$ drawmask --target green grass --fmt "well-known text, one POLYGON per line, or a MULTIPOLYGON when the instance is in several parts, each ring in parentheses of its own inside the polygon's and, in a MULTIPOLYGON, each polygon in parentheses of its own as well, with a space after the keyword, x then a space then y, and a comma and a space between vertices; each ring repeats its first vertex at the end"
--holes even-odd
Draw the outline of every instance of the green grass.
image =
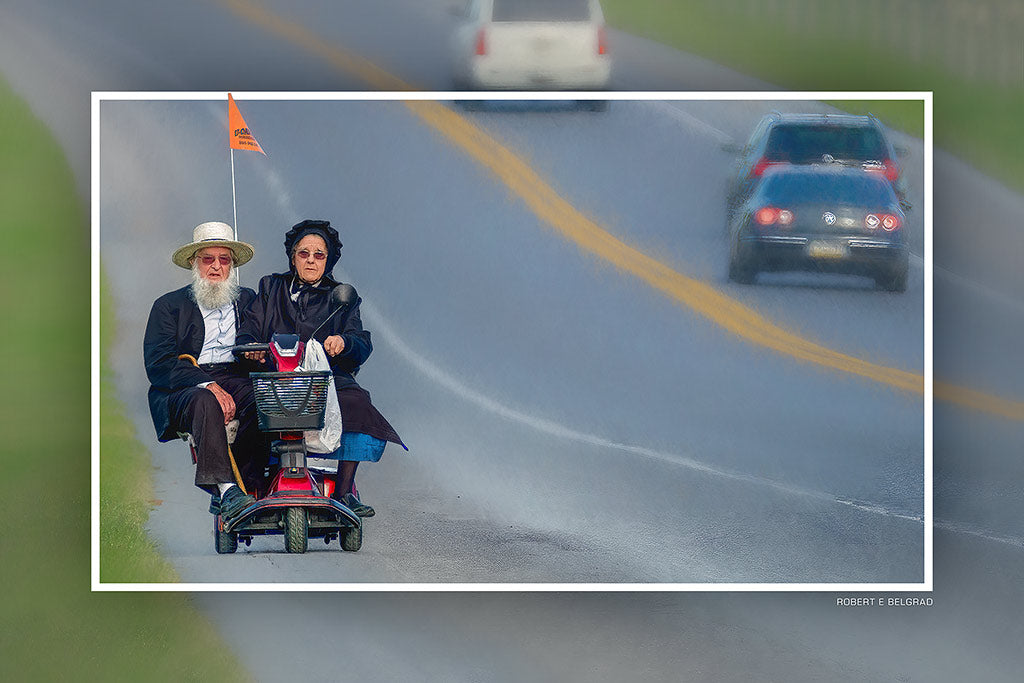
MULTIPOLYGON (((105 583, 120 582, 175 582, 179 579, 172 567, 158 552, 143 528, 152 505, 152 480, 149 474, 150 458, 146 449, 137 439, 133 425, 126 416, 122 404, 117 400, 113 374, 105 357, 101 363, 100 429, 100 448, 103 456, 100 462, 100 580, 105 583)), ((111 335, 117 332, 112 303, 104 281, 101 296, 101 350, 111 349, 111 335)))
MULTIPOLYGON (((1013 88, 972 81, 932 66, 912 63, 891 50, 868 49, 859 41, 843 42, 830 30, 806 30, 795 36, 785 25, 725 13, 706 0, 601 0, 609 24, 707 58, 789 90, 934 91, 935 143, 1017 189, 1024 189, 1024 158, 1016 152, 1020 114, 1024 109, 1024 87, 1013 88)), ((872 112, 890 126, 920 136, 920 127, 905 110, 905 103, 893 102, 888 104, 872 103, 872 112)))
POLYGON ((907 101, 851 100, 831 100, 826 103, 852 114, 873 114, 889 127, 919 137, 923 137, 924 131, 924 103, 920 100, 907 101))
MULTIPOLYGON (((0 170, 0 233, 8 239, 0 253, 4 274, 4 331, 1 349, 5 363, 1 417, 3 428, 0 515, 4 525, 0 583, 4 591, 0 622, 0 681, 165 681, 246 680, 247 676, 209 622, 193 607, 188 596, 180 593, 91 593, 90 587, 90 362, 89 226, 64 155, 45 127, 5 85, 0 82, 0 147, 4 155, 0 170)), ((125 539, 126 549, 104 558, 105 571, 115 578, 150 580, 174 575, 141 536, 149 498, 146 486, 148 464, 110 390, 109 374, 105 373, 104 400, 111 413, 104 415, 104 473, 115 478, 104 482, 105 536, 108 548, 125 539)))

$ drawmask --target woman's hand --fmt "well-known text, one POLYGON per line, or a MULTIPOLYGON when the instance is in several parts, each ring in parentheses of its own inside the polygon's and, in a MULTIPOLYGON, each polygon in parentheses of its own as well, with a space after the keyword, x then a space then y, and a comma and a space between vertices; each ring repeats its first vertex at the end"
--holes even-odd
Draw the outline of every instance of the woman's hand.
POLYGON ((342 352, 345 347, 345 342, 342 336, 338 335, 331 335, 325 339, 323 346, 328 356, 334 356, 342 352))

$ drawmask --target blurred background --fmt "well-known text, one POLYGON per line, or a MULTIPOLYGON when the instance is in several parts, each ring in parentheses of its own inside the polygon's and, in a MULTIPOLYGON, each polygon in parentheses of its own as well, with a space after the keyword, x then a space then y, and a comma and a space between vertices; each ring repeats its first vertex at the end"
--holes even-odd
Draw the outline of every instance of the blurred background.
MULTIPOLYGON (((736 22, 766 26, 791 40, 802 35, 806 43, 823 42, 847 48, 859 45, 864 52, 881 52, 895 63, 906 62, 945 71, 956 77, 1008 86, 1019 84, 1020 51, 1016 38, 1024 20, 1024 12, 1019 4, 1005 0, 982 0, 976 3, 957 0, 862 0, 853 2, 797 0, 726 0, 719 2, 664 3, 653 0, 627 3, 612 0, 604 3, 612 15, 621 8, 624 15, 633 6, 639 15, 644 7, 652 15, 665 12, 670 5, 682 12, 714 14, 719 22, 736 22)), ((723 50, 741 50, 740 45, 722 45, 723 50)), ((678 31, 678 27, 664 26, 662 30, 667 33, 678 31)), ((792 52, 804 51, 799 41, 792 52)), ((654 32, 657 22, 650 22, 650 28, 654 32)))
MULTIPOLYGON (((333 680, 338 670, 367 680, 608 680, 625 676, 647 680, 961 680, 1015 680, 1020 666, 1022 549, 1020 522, 1021 365, 1016 354, 1024 295, 1020 266, 1023 172, 1016 142, 1016 119, 1024 104, 1020 3, 902 2, 602 3, 612 64, 609 87, 616 90, 930 90, 935 92, 935 376, 995 398, 1006 414, 977 409, 985 401, 937 402, 935 412, 935 589, 930 607, 838 608, 833 594, 591 594, 305 595, 284 599, 274 594, 99 594, 89 593, 88 236, 90 90, 356 90, 409 87, 444 90, 451 86, 451 39, 458 20, 447 2, 179 2, 171 6, 95 0, 76 3, 9 1, 0 6, 0 64, 8 84, 0 97, 4 156, 5 313, 10 325, 3 346, 12 363, 4 399, 5 476, 0 503, 8 524, 3 578, 9 589, 0 644, 5 679, 152 679, 333 680), (267 642, 325 660, 322 673, 301 672, 267 642)), ((128 492, 124 499, 103 499, 112 530, 105 547, 122 549, 122 562, 109 567, 112 580, 173 581, 182 569, 167 564, 143 529, 157 501, 149 459, 150 433, 136 429, 139 405, 127 403, 116 373, 109 369, 96 378, 104 390, 103 448, 126 455, 102 479, 105 490, 128 492)), ((519 149, 536 149, 536 115, 562 117, 539 122, 559 136, 596 123, 569 121, 563 112, 530 112, 530 124, 500 123, 509 112, 489 104, 476 120, 519 149)), ((149 187, 151 199, 184 206, 195 187, 149 187)), ((921 139, 915 117, 875 110, 893 130, 921 139)), ((711 122, 742 138, 761 110, 711 122)), ((108 335, 121 323, 110 293, 104 323, 108 335)), ((120 262, 102 264, 107 278, 116 278, 120 262)), ((613 103, 602 126, 622 120, 613 103)))

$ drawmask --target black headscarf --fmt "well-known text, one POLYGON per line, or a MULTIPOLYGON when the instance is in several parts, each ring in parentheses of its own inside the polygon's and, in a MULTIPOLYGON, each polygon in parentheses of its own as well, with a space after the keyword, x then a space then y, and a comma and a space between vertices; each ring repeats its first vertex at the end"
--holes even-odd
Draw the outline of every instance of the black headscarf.
POLYGON ((327 253, 324 275, 334 280, 332 270, 340 259, 342 247, 338 231, 332 227, 328 220, 307 219, 296 224, 286 233, 284 244, 290 270, 294 276, 296 273, 293 261, 293 247, 306 235, 313 234, 320 236, 325 242, 327 253))

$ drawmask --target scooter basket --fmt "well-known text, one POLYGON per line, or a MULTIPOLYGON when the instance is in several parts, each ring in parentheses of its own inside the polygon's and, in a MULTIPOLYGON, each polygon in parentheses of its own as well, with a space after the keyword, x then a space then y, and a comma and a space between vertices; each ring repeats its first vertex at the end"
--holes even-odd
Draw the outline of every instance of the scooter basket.
POLYGON ((326 402, 331 376, 330 371, 310 371, 306 372, 255 372, 250 374, 254 389, 259 429, 263 431, 281 431, 318 430, 324 427, 326 402))

